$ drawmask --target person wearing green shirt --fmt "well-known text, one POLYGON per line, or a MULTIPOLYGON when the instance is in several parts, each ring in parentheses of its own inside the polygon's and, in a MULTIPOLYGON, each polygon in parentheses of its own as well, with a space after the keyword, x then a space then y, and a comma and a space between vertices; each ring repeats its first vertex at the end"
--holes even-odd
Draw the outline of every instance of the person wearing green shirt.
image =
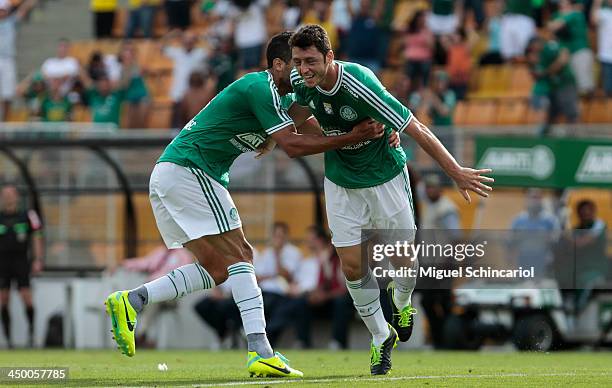
POLYGON ((71 119, 72 104, 67 96, 62 95, 60 88, 61 88, 61 81, 58 79, 51 79, 49 82, 49 90, 42 100, 40 108, 42 121, 49 122, 63 122, 72 120, 71 119))
POLYGON ((545 122, 540 130, 540 135, 547 135, 551 125, 558 116, 564 116, 569 123, 577 122, 578 115, 578 96, 573 74, 569 65, 570 57, 569 50, 553 40, 546 41, 540 38, 535 38, 530 41, 527 50, 527 60, 530 65, 532 74, 536 80, 532 94, 536 103, 534 107, 546 107, 547 111, 545 122))
MULTIPOLYGON (((491 170, 476 170, 460 166, 431 131, 417 120, 410 111, 388 92, 370 69, 355 63, 335 60, 326 31, 320 25, 305 25, 290 38, 294 68, 291 75, 295 103, 290 107, 313 114, 328 138, 345 136, 357 122, 370 118, 385 125, 385 137, 372 139, 325 152, 325 175, 324 188, 328 223, 332 233, 332 241, 337 250, 347 282, 347 287, 359 314, 372 336, 370 352, 370 372, 374 375, 387 374, 391 368, 391 352, 397 340, 407 341, 412 334, 414 309, 410 299, 416 282, 415 276, 402 276, 402 271, 396 271, 388 288, 393 315, 392 324, 387 323, 381 309, 379 298, 380 292, 376 276, 367 265, 362 265, 362 244, 369 241, 366 230, 383 229, 392 232, 382 237, 386 242, 389 235, 393 235, 392 240, 414 242, 416 229, 405 154, 402 148, 389 146, 386 138, 394 131, 408 133, 430 155, 434 158, 456 183, 465 199, 470 202, 468 189, 486 198, 491 189, 486 183, 494 180, 483 175, 491 170)), ((394 268, 418 268, 417 258, 405 258, 391 257, 394 268)))
POLYGON ((227 189, 229 182, 229 169, 236 158, 243 153, 255 151, 262 155, 278 144, 290 157, 294 157, 318 153, 383 137, 384 132, 381 124, 368 120, 355 124, 352 131, 335 137, 328 137, 317 134, 298 134, 295 128, 304 125, 317 127, 310 114, 302 116, 284 108, 282 98, 291 92, 289 32, 273 36, 267 47, 268 70, 248 73, 227 87, 210 101, 181 131, 164 150, 153 170, 150 180, 150 200, 159 231, 168 249, 185 247, 193 253, 197 261, 178 268, 170 273, 130 291, 118 291, 109 295, 106 301, 107 313, 111 316, 114 337, 121 351, 128 356, 135 355, 134 329, 138 314, 149 304, 172 300, 197 291, 212 288, 228 280, 235 302, 240 312, 247 341, 248 353, 247 369, 251 376, 266 377, 302 377, 302 372, 291 368, 286 358, 272 350, 266 335, 263 301, 252 263, 254 250, 244 236, 241 220, 235 205, 227 189))
POLYGON ((114 88, 107 75, 103 74, 95 81, 95 85, 91 86, 86 89, 86 99, 92 115, 92 121, 95 123, 108 123, 116 125, 116 127, 120 127, 121 115, 121 110, 122 104, 125 98, 125 88, 114 88))
POLYGON ((570 54, 570 65, 574 74, 578 91, 582 95, 587 95, 592 93, 595 88, 594 75, 594 56, 589 44, 588 37, 588 25, 584 14, 577 4, 575 0, 559 0, 559 12, 553 16, 553 20, 549 24, 549 28, 557 37, 561 45, 569 50, 570 54))

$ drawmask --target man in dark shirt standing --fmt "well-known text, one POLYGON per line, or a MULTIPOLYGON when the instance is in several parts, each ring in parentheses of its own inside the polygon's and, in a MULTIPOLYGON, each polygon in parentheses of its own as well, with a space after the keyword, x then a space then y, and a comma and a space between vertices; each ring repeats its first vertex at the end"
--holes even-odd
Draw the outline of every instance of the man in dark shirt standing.
POLYGON ((8 345, 12 347, 10 332, 10 317, 8 308, 11 283, 16 282, 22 299, 26 307, 26 311, 29 324, 29 339, 30 347, 33 343, 33 323, 34 313, 30 283, 30 276, 32 272, 36 273, 42 269, 43 247, 41 232, 42 227, 40 219, 34 210, 23 211, 18 208, 19 202, 19 193, 14 185, 6 185, 0 192, 1 207, 0 212, 0 300, 2 324, 8 345), (34 262, 30 262, 29 250, 31 244, 34 262))

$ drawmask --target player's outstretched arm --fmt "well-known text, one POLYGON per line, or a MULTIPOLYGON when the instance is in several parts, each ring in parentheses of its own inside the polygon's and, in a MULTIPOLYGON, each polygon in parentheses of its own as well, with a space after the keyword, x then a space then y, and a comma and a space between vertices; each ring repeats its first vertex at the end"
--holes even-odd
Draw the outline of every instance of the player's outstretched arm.
POLYGON ((472 202, 468 191, 472 191, 483 197, 488 197, 488 193, 493 189, 485 183, 489 183, 494 182, 494 179, 483 175, 492 172, 491 168, 478 170, 460 166, 454 158, 442 144, 432 131, 426 126, 413 117, 405 132, 414 138, 417 142, 441 167, 456 183, 460 192, 467 202, 472 202))
POLYGON ((290 125, 276 132, 271 135, 272 139, 286 152, 288 156, 292 158, 320 153, 358 143, 367 140, 380 137, 384 135, 384 126, 374 121, 365 121, 353 127, 353 130, 345 134, 337 136, 328 136, 309 134, 299 134, 296 130, 294 125, 290 125))

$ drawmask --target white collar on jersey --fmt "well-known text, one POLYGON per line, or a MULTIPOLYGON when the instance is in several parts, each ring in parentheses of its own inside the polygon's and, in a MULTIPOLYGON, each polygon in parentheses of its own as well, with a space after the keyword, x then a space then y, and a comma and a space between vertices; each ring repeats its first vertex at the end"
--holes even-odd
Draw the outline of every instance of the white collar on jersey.
POLYGON ((323 89, 319 86, 316 86, 316 89, 322 94, 331 96, 337 93, 342 83, 343 75, 344 71, 343 66, 340 62, 335 61, 332 64, 333 67, 334 63, 338 65, 338 76, 335 84, 331 90, 327 91, 323 89))

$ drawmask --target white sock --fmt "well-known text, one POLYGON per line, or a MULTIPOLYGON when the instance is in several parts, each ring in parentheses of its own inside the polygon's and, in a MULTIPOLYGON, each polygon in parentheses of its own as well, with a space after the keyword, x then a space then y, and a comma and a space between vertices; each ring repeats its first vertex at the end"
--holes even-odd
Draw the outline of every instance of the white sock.
POLYGON ((347 287, 356 308, 363 321, 372 335, 375 346, 379 346, 386 340, 390 333, 389 329, 381 308, 380 301, 380 290, 376 279, 370 270, 364 278, 354 281, 346 281, 347 287))
POLYGON ((145 284, 144 285, 148 294, 148 299, 146 304, 162 302, 179 298, 198 290, 215 288, 215 281, 201 265, 197 263, 193 263, 177 268, 166 275, 145 284))
POLYGON ((266 321, 265 323, 263 300, 261 290, 257 283, 254 268, 252 264, 244 262, 239 262, 228 267, 228 281, 232 291, 233 298, 240 312, 244 330, 246 335, 254 333, 265 333, 266 321))
MULTIPOLYGON (((411 297, 416 285, 417 277, 403 276, 395 276, 393 278, 395 286, 394 288, 393 299, 395 305, 400 311, 407 306, 411 305, 411 297)), ((417 272, 419 267, 418 259, 411 262, 410 268, 415 269, 417 272)), ((392 264, 389 265, 395 270, 402 267, 396 267, 392 264)))

